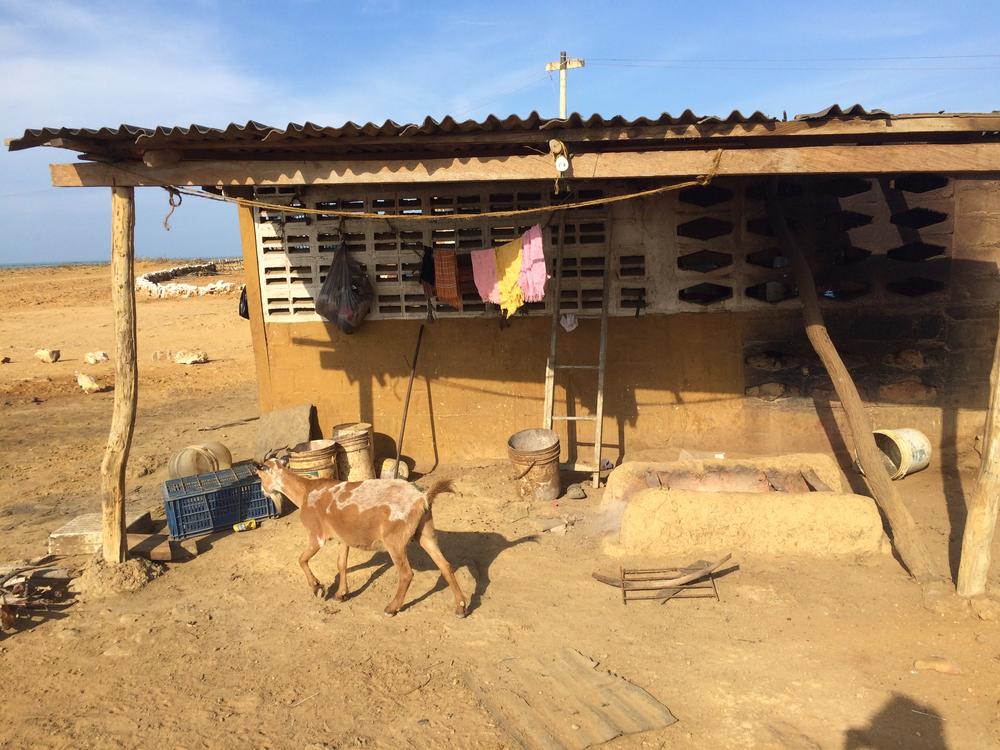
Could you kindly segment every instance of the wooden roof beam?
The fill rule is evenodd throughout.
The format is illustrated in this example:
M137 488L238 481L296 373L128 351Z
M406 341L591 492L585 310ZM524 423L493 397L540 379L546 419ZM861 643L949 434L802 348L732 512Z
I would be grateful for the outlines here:
M291 185L427 183L552 179L557 175L549 155L373 161L262 161L248 160L188 161L153 169L137 161L115 165L100 163L53 164L50 168L54 187L182 185L186 186ZM731 149L723 151L716 170L716 175L801 174L868 174L904 172L965 173L1000 173L1000 143L976 143L972 144L902 144L863 146L849 145L782 148ZM668 178L710 173L719 151L712 149L694 150L579 154L573 158L569 179Z

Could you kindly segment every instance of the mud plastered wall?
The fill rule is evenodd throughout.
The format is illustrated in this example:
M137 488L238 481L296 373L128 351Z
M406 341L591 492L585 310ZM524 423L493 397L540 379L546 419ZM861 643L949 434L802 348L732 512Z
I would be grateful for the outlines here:
M823 373L809 357L790 273L765 222L759 181L730 181L703 190L612 206L609 213L614 298L609 336L604 431L608 458L645 449L683 447L732 451L839 450L839 406L824 389ZM810 189L808 201L787 186L789 212L806 235L835 340L859 371L859 383L880 426L915 426L928 432L940 447L969 445L985 408L985 387L996 326L999 190L995 182L938 180L903 183L916 190L906 191L887 180L824 182L825 190ZM509 434L541 423L544 368L548 347L551 294L543 309L530 310L503 327L487 305L445 315L426 330L404 449L425 470L436 462L503 456ZM385 453L397 431L417 327L427 310L421 298L405 320L394 320L389 307L351 338L316 320L267 323L261 398L265 410L309 401L317 406L324 434L333 424L358 419L374 423ZM560 373L556 402L560 414L585 414L593 408L595 391L591 372ZM597 354L597 320L584 320L575 332L560 337L561 362L594 362ZM584 444L591 439L588 427L562 428L565 446ZM580 309L582 294L568 278L563 309ZM600 287L602 279L591 271L576 287ZM759 366L776 353L778 362ZM808 228L821 228L810 241Z

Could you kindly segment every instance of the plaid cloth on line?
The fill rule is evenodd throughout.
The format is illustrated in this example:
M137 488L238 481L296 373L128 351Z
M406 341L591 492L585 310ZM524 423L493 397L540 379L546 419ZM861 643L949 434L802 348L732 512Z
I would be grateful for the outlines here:
M435 249L434 254L435 284L436 294L439 301L456 309L461 309L461 297L459 288L458 267L456 254L454 250Z

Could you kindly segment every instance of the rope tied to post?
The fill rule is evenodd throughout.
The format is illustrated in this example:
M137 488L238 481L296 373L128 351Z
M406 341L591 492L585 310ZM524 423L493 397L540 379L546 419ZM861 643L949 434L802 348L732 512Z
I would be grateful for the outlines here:
M183 196L181 190L175 187L169 186L164 187L168 194L168 201L169 209L163 221L163 226L166 231L170 231L169 221L174 211L182 204Z

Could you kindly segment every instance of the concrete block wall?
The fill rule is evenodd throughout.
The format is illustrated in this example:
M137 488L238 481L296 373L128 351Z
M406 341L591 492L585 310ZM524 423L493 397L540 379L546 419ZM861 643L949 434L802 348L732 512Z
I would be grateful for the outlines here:
M843 418L810 354L795 301L773 306L754 302L753 311L722 311L612 318L609 333L604 432L607 458L640 450L689 448L761 453L809 450L845 451ZM939 264L948 288L925 298L878 297L878 305L827 303L831 332L853 368L878 426L916 426L931 435L938 450L967 450L982 420L1000 296L996 262L1000 248L1000 183L980 180L950 181L944 201L954 200L954 215L949 217L951 259ZM544 371L551 323L547 317L518 317L505 326L494 318L452 318L437 321L426 330L403 451L425 472L437 463L504 457L509 434L541 423ZM316 404L325 435L333 424L360 419L374 423L381 453L389 453L398 428L418 321L369 321L351 337L324 323L268 324L265 328L257 310L253 317L262 407L266 410L307 402ZM670 275L676 268L676 237L660 235L677 220L656 211L651 218L635 207L615 207L614 215L631 219L614 232L615 243L643 249L651 275ZM594 403L593 373L562 371L556 397L559 413L588 414ZM598 321L585 319L577 331L561 337L561 362L596 362ZM747 364L747 357L770 342L789 348L809 372L762 373ZM777 401L748 397L745 389L777 378L795 388ZM561 427L565 446L591 441L590 424L582 423L578 435ZM249 274L255 246L246 242L252 220L242 222ZM896 365L885 358L912 350L923 358L917 368L905 353ZM878 258L879 273L902 271L890 259ZM883 250L903 240L888 235L879 241ZM670 250L667 260L655 256L658 247ZM677 280L646 281L674 288Z

